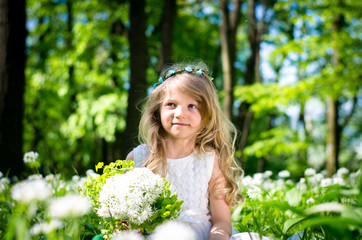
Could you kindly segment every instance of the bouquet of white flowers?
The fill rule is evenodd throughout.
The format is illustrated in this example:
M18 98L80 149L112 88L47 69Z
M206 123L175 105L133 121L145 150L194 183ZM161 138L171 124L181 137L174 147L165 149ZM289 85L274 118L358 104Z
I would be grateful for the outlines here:
M146 235L154 231L157 226L168 220L175 219L179 214L181 207L183 201L177 200L177 195L171 193L171 186L167 181L146 168L133 168L133 161L124 161L118 160L114 163L103 167L103 163L99 163L95 169L103 168L103 175L89 177L85 184L86 188L85 192L90 198L93 203L95 212L100 218L102 233L106 239L108 237L117 230L134 230L139 231Z

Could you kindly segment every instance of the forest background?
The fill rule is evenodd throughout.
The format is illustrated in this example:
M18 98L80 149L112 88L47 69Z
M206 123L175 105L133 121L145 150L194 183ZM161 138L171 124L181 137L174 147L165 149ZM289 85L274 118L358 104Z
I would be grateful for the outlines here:
M219 0L147 0L128 1L122 0L0 0L0 140L1 172L10 176L26 177L27 172L23 160L23 153L31 151L38 151L42 174L56 173L71 176L75 173L81 174L101 161L108 163L125 157L127 152L137 145L137 131L142 101L158 78L163 65L174 62L203 61L210 66L224 111L240 132L237 143L236 159L248 174L270 170L276 172L286 169L296 178L301 177L305 169L312 167L319 171L325 169L330 177L342 166L354 171L360 168L362 157L362 111L361 24L362 2L352 0L286 0L282 1L264 0Z

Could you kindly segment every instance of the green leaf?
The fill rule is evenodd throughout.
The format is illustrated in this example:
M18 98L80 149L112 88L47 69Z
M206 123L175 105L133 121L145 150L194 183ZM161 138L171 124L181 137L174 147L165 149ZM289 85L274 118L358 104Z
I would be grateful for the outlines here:
M344 205L340 203L336 202L330 202L328 203L323 203L309 208L305 210L305 213L308 215L324 212L331 212L340 213L348 208Z
M304 217L303 218L299 218L289 219L286 221L285 222L283 228L283 233L286 234L293 228L300 224L302 222L306 220L308 218Z

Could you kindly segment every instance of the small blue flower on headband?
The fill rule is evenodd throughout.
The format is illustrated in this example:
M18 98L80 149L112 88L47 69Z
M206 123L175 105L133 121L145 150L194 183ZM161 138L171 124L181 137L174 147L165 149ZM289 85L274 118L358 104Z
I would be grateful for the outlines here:
M167 74L167 77L174 75L176 72L175 70L169 70Z
M197 71L196 72L197 75L201 75L203 72L201 69Z
M184 68L186 69L185 70L188 72L192 72L194 70L189 66Z
M163 81L163 78L161 76L158 81L160 83L164 82Z

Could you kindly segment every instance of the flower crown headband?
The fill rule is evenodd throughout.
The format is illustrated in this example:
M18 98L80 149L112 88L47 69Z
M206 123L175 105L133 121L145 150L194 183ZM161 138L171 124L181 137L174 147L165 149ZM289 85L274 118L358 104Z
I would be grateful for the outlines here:
M177 74L183 73L185 72L192 73L196 73L196 75L201 75L203 74L207 76L210 80L211 81L213 81L213 79L209 73L209 72L206 71L198 67L194 67L188 66L187 67L179 69L180 70L169 70L161 76L160 77L157 83L156 83L152 86L155 88L159 85L161 84L169 78Z

